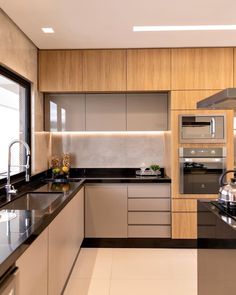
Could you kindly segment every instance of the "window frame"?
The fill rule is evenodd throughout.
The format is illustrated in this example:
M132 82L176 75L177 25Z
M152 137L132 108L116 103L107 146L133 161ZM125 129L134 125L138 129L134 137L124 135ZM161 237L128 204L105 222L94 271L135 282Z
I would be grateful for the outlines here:
M15 73L0 65L0 75L2 75L8 78L17 83L25 88L25 121L25 139L31 150L31 83ZM21 172L11 176L11 179L16 182L18 180L22 179L23 175L24 176L25 172ZM7 177L3 177L5 178L0 179L0 187L6 183L7 179ZM30 160L30 176L31 174L31 158Z

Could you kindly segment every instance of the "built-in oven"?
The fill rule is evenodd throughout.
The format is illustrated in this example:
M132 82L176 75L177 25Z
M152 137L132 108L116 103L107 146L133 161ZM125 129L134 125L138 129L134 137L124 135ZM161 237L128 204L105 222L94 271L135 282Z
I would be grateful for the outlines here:
M181 143L224 143L226 140L226 132L225 115L220 115L179 115L179 139Z
M179 150L179 156L180 178L180 186L179 184L181 194L214 194L218 193L219 189L219 178L222 173L226 170L226 148L222 147L212 148L185 148L181 147Z

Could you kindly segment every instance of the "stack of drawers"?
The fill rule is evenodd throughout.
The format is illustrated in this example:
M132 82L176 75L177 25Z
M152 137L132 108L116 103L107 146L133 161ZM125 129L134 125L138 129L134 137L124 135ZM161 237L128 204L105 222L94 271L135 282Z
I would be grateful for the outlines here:
M152 184L128 185L128 237L152 237L171 238L171 223L170 200L170 183L159 183L157 184Z

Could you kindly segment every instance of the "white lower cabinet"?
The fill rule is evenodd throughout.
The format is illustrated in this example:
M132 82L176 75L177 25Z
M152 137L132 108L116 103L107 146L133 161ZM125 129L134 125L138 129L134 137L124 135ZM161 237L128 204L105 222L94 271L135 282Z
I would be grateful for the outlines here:
M53 221L49 226L49 236L48 249L49 253L48 270L48 295L56 295L61 294L62 291L71 269L82 242L84 234L84 189L81 189L68 205L67 205Z
M84 189L83 187L64 208L52 222L39 236L21 256L16 262L16 265L19 269L19 290L17 294L22 295L58 295L62 292L82 242L84 237Z
M48 228L46 228L40 235L31 245L20 257L16 262L16 266L19 268L18 287L18 293L16 294L23 295L47 295L48 271Z
M107 184L103 185L86 185L85 192L85 237L89 238L93 237L100 238L118 238L127 237L127 194L127 185L114 185Z

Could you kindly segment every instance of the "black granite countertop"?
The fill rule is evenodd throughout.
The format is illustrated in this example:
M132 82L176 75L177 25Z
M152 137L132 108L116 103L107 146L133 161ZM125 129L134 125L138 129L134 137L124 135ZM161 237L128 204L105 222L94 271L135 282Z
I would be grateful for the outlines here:
M22 181L16 184L18 191L17 195L13 196L11 202L6 201L5 190L0 188L0 214L15 214L13 219L1 223L1 216L0 219L0 277L6 272L8 268L12 266L19 257L37 237L51 222L74 196L85 183L170 183L171 179L164 175L164 168L160 176L136 176L134 168L126 169L117 168L113 169L94 169L70 169L70 177L66 183L59 183L51 182L51 172L50 170L33 177L31 183L26 183ZM53 193L55 201L50 210L42 209L26 208L30 210L24 210L15 207L16 201L19 208L22 200L22 196L30 192L39 194L46 196Z
M13 203L17 201L20 205L21 197L24 193L23 189L15 196L11 202L1 201L2 202L0 210L0 214L15 214L15 218L8 221L2 222L0 217L0 276L2 276L5 272L19 257L37 237L51 222L75 195L83 185L85 179L83 179L78 182L69 182L65 184L53 184L55 183L46 184L41 182L37 184L36 190L34 190L35 183L30 190L28 185L27 191L34 191L38 194L39 192L47 196L51 192L56 200L53 207L51 205L49 209L25 210L15 210L19 208L12 209L14 208Z

